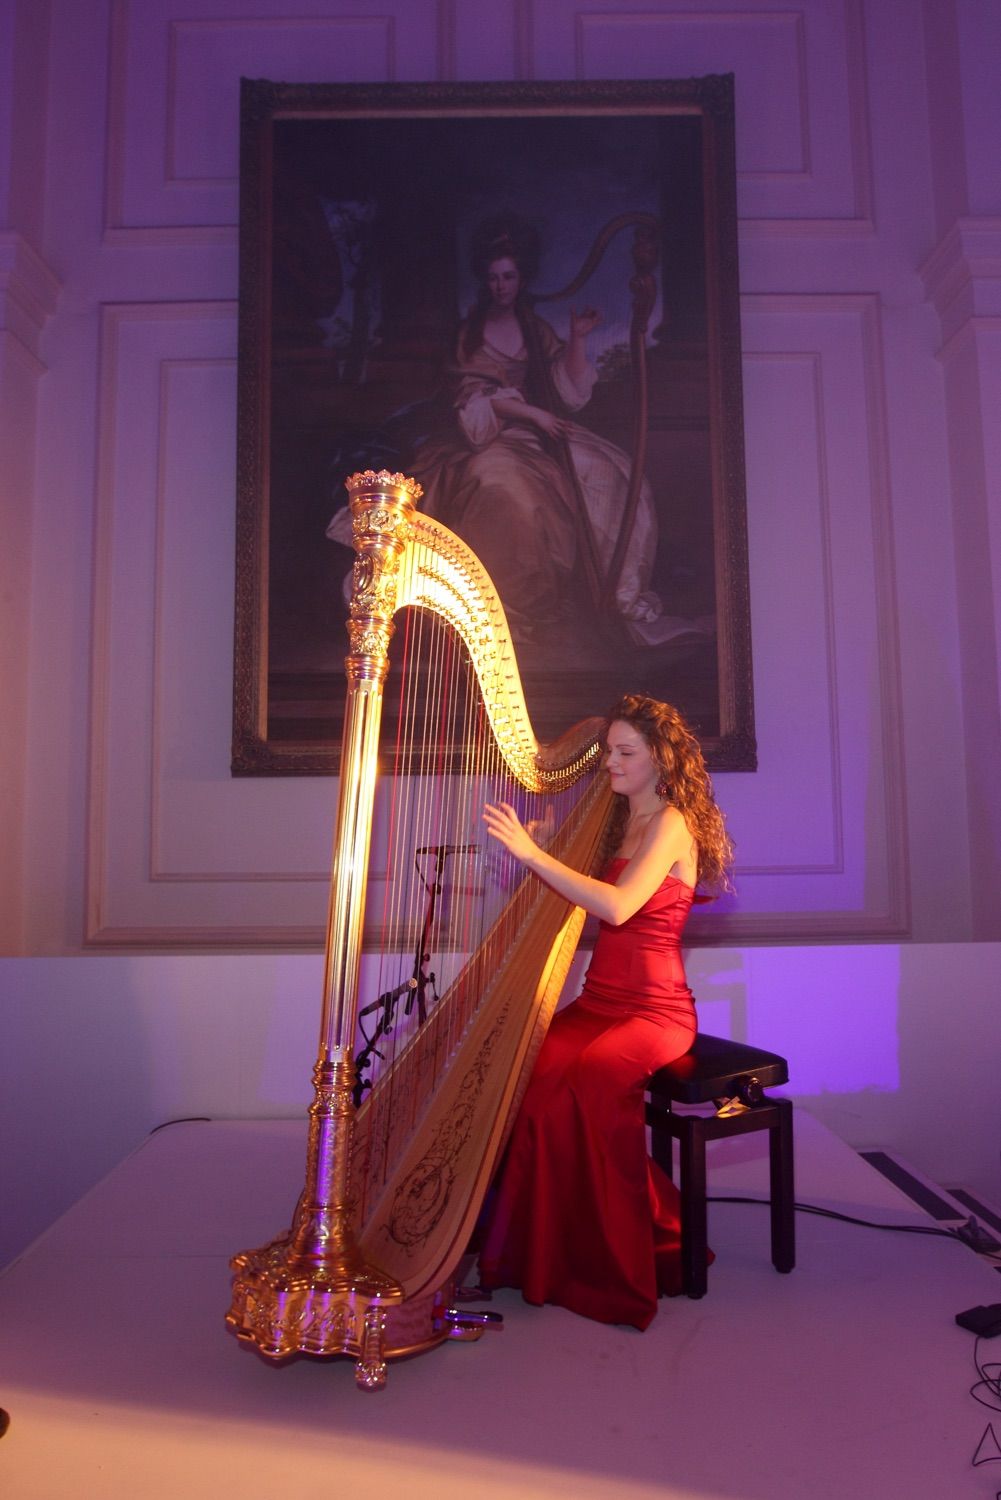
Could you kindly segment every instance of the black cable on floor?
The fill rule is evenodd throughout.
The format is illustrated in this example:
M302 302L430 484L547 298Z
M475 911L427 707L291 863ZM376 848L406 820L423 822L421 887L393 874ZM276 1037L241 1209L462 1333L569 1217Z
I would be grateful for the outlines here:
M148 1133L151 1135L167 1127L181 1123L190 1123L194 1122L203 1123L210 1123L213 1117L207 1117L197 1116L195 1117L180 1117L164 1121L152 1128Z
M981 1337L977 1336L975 1344L974 1361L979 1378L970 1390L970 1394L981 1404L993 1410L1001 1412L1001 1361L981 1363L980 1354Z
M800 1212L810 1213L855 1225L888 1231L928 1235L947 1238L969 1249L974 1247L956 1231L933 1226L922 1226L891 1224L867 1220L815 1205L796 1202L793 1207ZM982 1362L980 1356L981 1337L977 1336L974 1350L974 1362L979 1378L970 1389L970 1393L977 1402L991 1410L1001 1412L1001 1361ZM975 1467L1001 1458L1001 1447L990 1423L981 1438L971 1462ZM707 1196L707 1202L748 1204L771 1207L770 1200L734 1195ZM1001 1264L996 1263L995 1268L1001 1271ZM997 1499L1001 1500L1001 1490Z
M816 1205L795 1202L794 1207L797 1211L813 1214L860 1226L889 1231L944 1237L971 1248L956 1231L932 1226L920 1226L889 1224L866 1220ZM706 1202L739 1203L770 1207L770 1201L750 1197L736 1196L712 1196L707 1198Z

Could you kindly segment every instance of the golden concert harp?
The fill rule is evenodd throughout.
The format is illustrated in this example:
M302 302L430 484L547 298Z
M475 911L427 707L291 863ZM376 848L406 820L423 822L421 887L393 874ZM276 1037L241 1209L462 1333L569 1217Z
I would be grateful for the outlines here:
M327 929L322 1018L309 1122L306 1179L290 1230L266 1246L237 1255L228 1326L271 1359L302 1353L354 1356L358 1385L373 1390L385 1383L387 1358L420 1352L450 1337L476 1337L481 1330L452 1306L455 1277L579 938L584 914L531 877L524 879L506 854L477 845L484 801L511 800L559 858L582 870L594 865L611 800L604 778L593 776L600 757L601 720L588 720L546 747L532 734L504 610L484 568L457 536L416 510L420 486L399 474L365 472L348 479L356 557L348 622L347 697ZM389 742L379 741L396 615L404 616L400 701ZM435 915L450 949L440 999L426 944L429 906L449 895L449 912ZM358 1004L364 932L381 953L378 1000ZM361 1050L376 1076L359 1079L356 1038L359 1011L382 1014L385 1034ZM367 890L373 840L381 852L381 897ZM452 856L453 879L441 878Z

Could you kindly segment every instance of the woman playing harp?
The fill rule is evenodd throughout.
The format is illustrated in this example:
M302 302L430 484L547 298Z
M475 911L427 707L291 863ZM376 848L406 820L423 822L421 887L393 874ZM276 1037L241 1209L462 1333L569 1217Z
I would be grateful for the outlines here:
M697 742L675 708L643 696L626 696L609 714L605 764L615 801L606 847L609 857L598 880L573 870L538 846L508 804L487 807L483 817L490 835L550 887L601 920L601 929L581 996L557 1015L546 1037L518 1117L482 1238L480 1285L520 1287L529 1303L553 1302L600 1321L646 1327L655 1315L658 1296L681 1291L679 1203L676 1188L646 1153L644 1087L652 1072L688 1052L696 1033L696 1013L681 959L680 939L698 884L726 886L733 853Z

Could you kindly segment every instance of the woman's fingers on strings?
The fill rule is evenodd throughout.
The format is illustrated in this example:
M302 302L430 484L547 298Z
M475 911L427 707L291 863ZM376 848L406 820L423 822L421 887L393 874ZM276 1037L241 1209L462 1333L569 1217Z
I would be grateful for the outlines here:
M526 831L533 840L543 849L547 848L555 833L555 823L551 813L546 813L542 818L530 820L524 825Z
M482 816L487 828L488 833L506 845L522 831L522 826L517 814L512 806L506 803L486 804Z

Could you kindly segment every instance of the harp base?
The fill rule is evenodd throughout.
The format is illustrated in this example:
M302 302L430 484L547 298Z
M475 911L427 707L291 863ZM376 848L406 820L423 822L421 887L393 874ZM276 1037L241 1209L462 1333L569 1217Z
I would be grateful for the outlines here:
M297 1353L353 1356L356 1361L356 1381L361 1389L379 1390L386 1380L385 1330L388 1311L404 1296L398 1284L375 1268L366 1265L353 1269L297 1255L290 1239L279 1239L261 1249L236 1255L230 1265L235 1273L231 1305L226 1315L227 1326L244 1342L252 1343L262 1355L271 1360L283 1360Z
M365 1286L356 1277L352 1286L320 1267L301 1268L294 1265L288 1241L279 1240L259 1250L242 1253L230 1262L235 1273L232 1300L224 1321L237 1338L271 1361L282 1361L298 1354L354 1357L356 1384L362 1390L379 1390L386 1384L388 1359L406 1358L429 1351L446 1341L479 1339L485 1327L458 1326L450 1314L456 1283L452 1277L434 1293L405 1300L399 1286L375 1270Z

